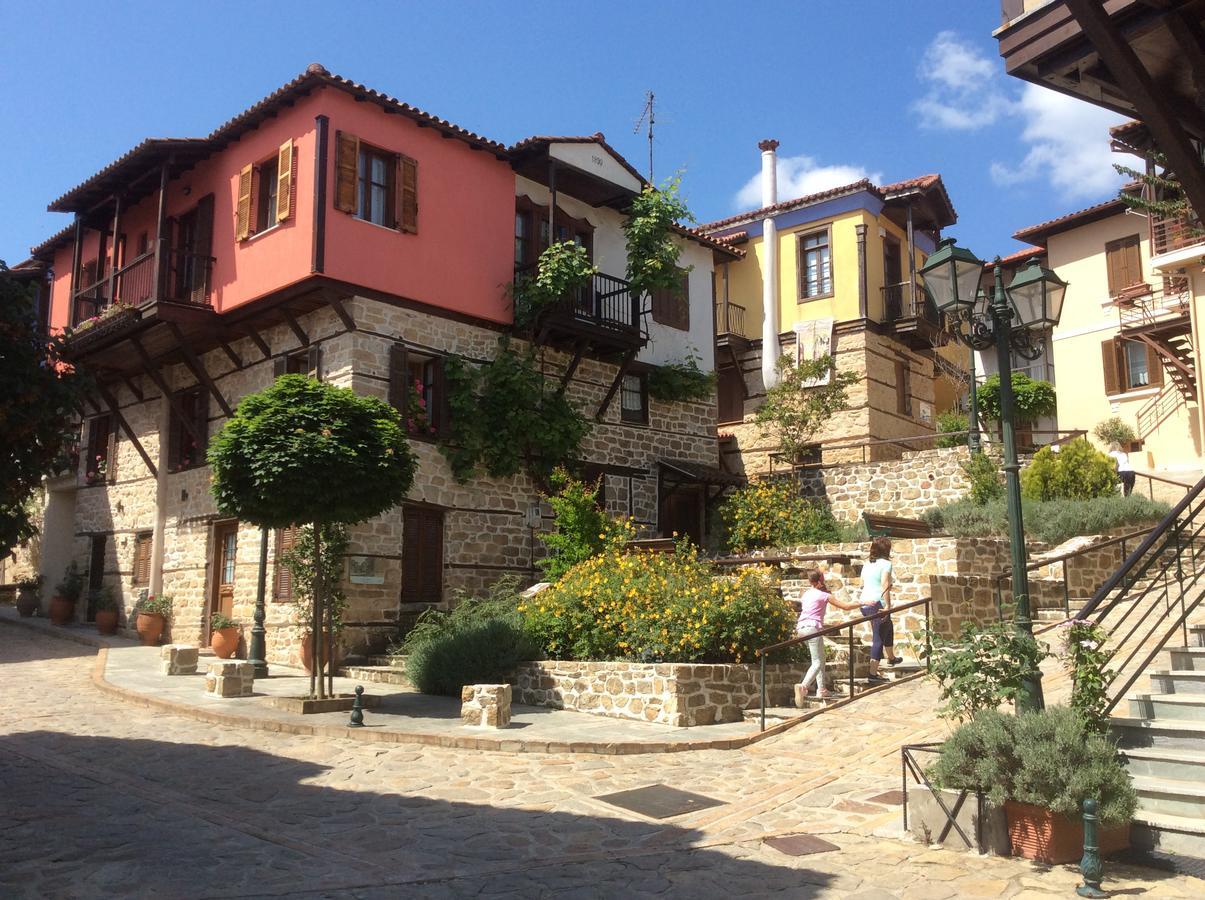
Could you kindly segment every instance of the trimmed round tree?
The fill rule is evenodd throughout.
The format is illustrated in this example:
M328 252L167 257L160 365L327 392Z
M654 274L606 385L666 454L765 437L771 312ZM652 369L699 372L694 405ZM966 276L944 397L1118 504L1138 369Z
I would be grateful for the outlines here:
M210 444L207 457L212 470L212 493L220 512L270 529L310 523L317 539L323 524L363 522L400 503L412 485L416 464L397 411L385 402L300 375L284 375L265 390L245 396L232 417ZM316 633L322 630L321 542L316 539L313 619ZM317 696L323 697L323 640L315 633L313 670L317 678Z

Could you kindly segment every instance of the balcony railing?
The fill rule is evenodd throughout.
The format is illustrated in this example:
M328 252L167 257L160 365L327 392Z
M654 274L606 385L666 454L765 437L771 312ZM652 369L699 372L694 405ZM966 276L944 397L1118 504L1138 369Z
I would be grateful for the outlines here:
M112 279L106 275L93 284L82 288L75 294L73 308L73 325L98 315L111 305L139 306L157 299L180 303L208 305L214 258L182 250L173 250L167 254L165 262L167 269L162 297L157 297L157 275L155 269L155 254L153 249L136 257L114 273Z
M742 337L747 337L744 323L745 307L739 304L719 302L715 306L715 322L717 335L736 335Z
M1194 216L1183 216L1163 217L1153 214L1150 218L1150 230L1152 250L1152 255L1158 255L1205 243L1205 229L1198 218Z
M884 321L890 323L900 319L911 318L921 319L935 326L940 325L940 315L923 286L909 281L887 285L881 288L884 313Z
M1187 279L1181 276L1167 276L1156 286L1144 282L1124 289L1112 298L1119 311L1119 323L1122 330L1144 327L1181 318L1188 315L1191 296Z

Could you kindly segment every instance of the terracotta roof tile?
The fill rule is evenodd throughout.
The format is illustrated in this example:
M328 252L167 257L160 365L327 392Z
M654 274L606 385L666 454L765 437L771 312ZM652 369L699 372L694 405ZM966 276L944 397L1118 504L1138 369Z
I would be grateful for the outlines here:
M752 221L777 213L785 212L824 200L864 190L868 190L877 195L879 190L866 178L853 183L836 187L823 191L749 211L700 225L700 230L707 232L718 230L730 225L746 221Z
M1043 256L1047 253L1044 247L1032 246L1005 256L1000 259L1000 263L1006 266L1012 263L1024 261L1032 257ZM986 262L986 268L994 268L995 260Z
M1040 243L1052 234L1058 233L1083 224L1088 224L1124 211L1127 206L1118 196L1107 201L1051 219L1041 223L1018 230L1012 235L1015 239L1029 243ZM1132 182L1122 187L1121 191L1136 191L1140 186L1137 182Z

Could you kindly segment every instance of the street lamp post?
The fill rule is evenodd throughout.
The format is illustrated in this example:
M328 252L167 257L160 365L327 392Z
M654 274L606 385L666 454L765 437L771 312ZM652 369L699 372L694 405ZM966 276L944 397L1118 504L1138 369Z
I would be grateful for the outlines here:
M984 263L967 250L956 246L953 239L944 239L920 271L937 307L954 324L954 333L974 350L995 346L1000 382L1000 402L1009 535L1011 556L1015 632L1022 635L1033 636L1015 433L1015 415L1011 371L1012 351L1032 360L1042 352L1042 340L1034 341L1034 332L1057 325L1067 284L1033 260L1005 289L999 257L994 262L994 290L986 310L976 313L975 306ZM1043 708L1040 672L1026 673L1016 705L1019 713Z

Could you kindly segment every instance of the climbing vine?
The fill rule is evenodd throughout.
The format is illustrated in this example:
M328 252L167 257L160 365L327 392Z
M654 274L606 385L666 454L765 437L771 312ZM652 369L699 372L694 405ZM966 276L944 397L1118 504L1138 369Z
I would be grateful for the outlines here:
M477 367L456 356L449 359L445 368L451 417L451 439L440 446L458 481L467 481L479 468L492 477L509 477L523 470L543 484L554 470L574 457L590 427L588 421L559 391L549 389L532 351L517 352L504 337L494 360Z
M637 297L648 295L659 289L679 290L682 270L677 266L682 246L672 238L674 226L681 221L696 221L680 195L680 176L675 176L665 182L660 189L648 185L633 201L623 226L627 245L627 266L626 275L632 294Z
M699 367L698 360L692 353L683 360L662 365L651 370L647 376L648 393L654 398L666 402L701 401L711 399L715 387L716 379L714 372L705 372Z
M587 248L570 240L552 244L541 253L534 273L520 274L511 289L516 324L521 327L532 324L543 310L587 284L591 277L599 271L590 261Z

